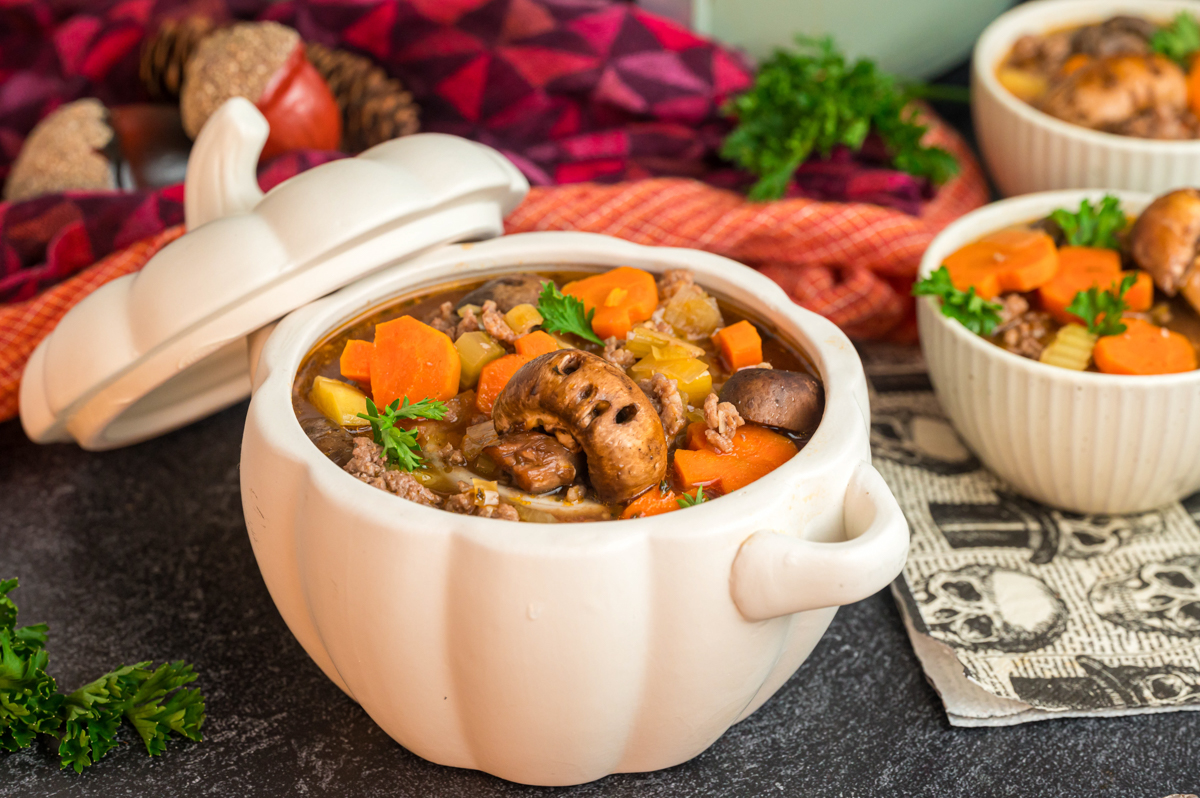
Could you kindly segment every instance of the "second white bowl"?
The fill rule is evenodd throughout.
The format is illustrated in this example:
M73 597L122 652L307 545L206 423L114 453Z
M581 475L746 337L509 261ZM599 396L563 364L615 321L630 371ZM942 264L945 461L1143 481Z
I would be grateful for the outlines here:
M1167 21L1182 10L1200 15L1200 3L1195 0L1042 0L1021 5L997 18L978 39L972 59L972 112L981 151L998 189L1007 196L1057 189L1110 188L1161 193L1173 188L1200 184L1200 140L1168 141L1122 136L1088 129L1056 119L1017 98L999 83L995 70L1021 35L1042 33L1060 28L1100 21L1117 14L1129 14Z
M958 432L986 466L1024 495L1053 506L1081 513L1132 513L1172 503L1200 489L1200 371L1145 377L1069 371L1015 355L966 330L961 324L942 315L935 298L924 297L917 304L921 343L937 398ZM920 268L921 278L933 272L951 252L997 229L1044 216L1058 207L1077 207L1085 197L1096 201L1105 191L1062 191L1043 193L1001 201L968 214L946 228L927 249ZM1146 193L1108 192L1118 194L1127 213L1139 213L1152 199Z

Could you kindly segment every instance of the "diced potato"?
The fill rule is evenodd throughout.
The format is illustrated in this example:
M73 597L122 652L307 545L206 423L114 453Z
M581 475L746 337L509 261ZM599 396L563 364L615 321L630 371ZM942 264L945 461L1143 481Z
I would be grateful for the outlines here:
M514 306L504 317L507 324L517 335L523 335L527 333L534 327L543 323L544 319L535 306L527 303Z
M677 335L688 340L700 340L708 337L718 328L724 325L723 319L716 300L697 287L693 289L682 291L671 299L664 308L663 320L671 325Z
M310 398L314 406L331 421L344 427L354 427L366 425L366 421L358 417L359 413L367 414L366 395L356 388L346 383L318 375L314 380Z
M474 386L477 382L484 366L507 353L504 347L483 330L463 334L454 344L459 354L461 363L460 380L460 389L466 389Z
M1009 91L1023 101L1029 102L1040 98L1048 89L1047 79L1035 72L1007 67L998 70L996 76L998 81Z
M661 348L674 347L680 347L680 351L685 352L684 357L696 357L704 354L704 349L665 333L644 327L634 327L628 334L626 340L626 348L637 357L646 357L652 355L652 348L656 346Z
M686 405L698 405L712 389L712 377L707 364L696 358L661 361L646 357L633 365L628 372L634 380L650 379L654 373L661 373L669 379L676 380L678 389Z

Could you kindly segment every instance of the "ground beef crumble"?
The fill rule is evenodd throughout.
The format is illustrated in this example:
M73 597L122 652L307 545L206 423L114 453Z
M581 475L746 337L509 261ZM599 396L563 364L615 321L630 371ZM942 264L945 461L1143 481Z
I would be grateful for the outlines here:
M665 302L673 297L678 293L694 285L694 275L692 271L685 269L670 269L664 273L658 285L661 302Z
M682 398L677 389L677 382L656 371L649 380L639 380L637 383L649 399L660 416L668 442L686 427L686 412Z
M520 521L519 515L514 507L505 503L495 505L480 507L475 504L475 489L471 484L464 481L459 481L458 486L460 492L447 498L443 509L454 513L512 521Z
M491 300L486 300L483 306L482 313L482 322L484 330L495 339L506 344L513 344L519 336L515 333L507 323L503 315L498 311L497 304Z
M1030 309L1029 303L1021 294L1013 293L1000 297L1000 322L993 332L993 339L1006 350L1031 359L1038 359L1047 344L1052 327L1050 316L1044 312Z
M717 393L710 393L706 398L704 404L704 414L705 422L708 428L705 432L705 439L720 452L726 453L732 450L732 441L738 427L745 423L733 404L728 402L719 402Z
M605 360L623 370L629 368L637 361L637 357L631 352L626 349L623 342L613 336L608 338L604 341L605 346L602 356Z
M394 494L402 498L432 507L441 507L442 501L438 495L422 485L410 473L387 468L382 456L382 448L369 438L361 436L355 438L353 458L343 467L347 472L366 483Z

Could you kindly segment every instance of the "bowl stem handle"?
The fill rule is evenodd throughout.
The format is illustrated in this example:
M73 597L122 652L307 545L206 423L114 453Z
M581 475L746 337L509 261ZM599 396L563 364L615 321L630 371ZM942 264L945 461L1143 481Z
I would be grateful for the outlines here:
M743 543L734 562L731 577L732 598L746 620L759 621L808 610L845 605L865 598L886 587L901 572L909 550L909 528L897 502L876 469L864 460L855 467L845 493L843 516L847 540L833 543L811 541L771 531L757 531Z
M253 104L243 98L236 97L227 101L214 112L202 128L189 155L185 180L185 224L189 231L215 219L251 211L263 197L256 175L258 159L269 133L269 126L265 118Z

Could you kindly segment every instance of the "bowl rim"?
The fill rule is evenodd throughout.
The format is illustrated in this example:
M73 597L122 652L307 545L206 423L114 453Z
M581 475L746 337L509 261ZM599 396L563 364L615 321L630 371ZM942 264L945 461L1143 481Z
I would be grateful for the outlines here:
M1085 198L1094 201L1111 194L1117 196L1127 211L1134 209L1139 212L1152 201L1153 195L1147 192L1095 189L1067 189L1022 195L994 202L970 212L954 222L937 235L922 257L917 276L920 280L933 272L950 253L992 231L1043 215L1056 208L1076 206ZM1007 368L1022 368L1042 377L1066 382L1079 387L1122 387L1165 388L1188 383L1200 383L1200 370L1160 375L1125 375L1075 371L1045 364L1010 352L969 331L960 323L943 315L933 296L918 297L927 315L947 333Z
M1021 117L1023 121L1046 128L1060 135L1099 146L1128 151L1149 151L1155 154L1172 155L1200 155L1200 138L1187 140L1163 140L1120 135L1091 129L1060 120L1019 99L1001 84L996 75L999 58L1008 51L1018 38L1028 32L1027 27L1038 28L1038 22L1054 12L1067 9L1078 10L1077 22L1082 23L1121 11L1145 15L1148 8L1171 12L1192 9L1200 20L1200 7L1192 0L1034 0L1014 7L992 21L978 37L971 59L972 90L982 89L1011 113ZM972 96L972 107L978 101Z
M736 492L739 500L709 504L695 515L711 533L744 526L776 513L789 486L844 460L846 448L859 438L865 443L868 408L862 407L854 390L859 376L865 393L865 377L853 343L831 321L794 303L775 282L739 262L700 250L646 246L598 234L575 232L536 232L504 236L481 243L451 245L356 282L283 318L263 346L255 377L247 428L255 424L271 449L305 467L314 491L350 498L357 512L388 527L420 526L438 533L464 533L492 548L525 545L556 550L583 543L621 545L650 535L668 538L707 538L695 524L677 524L670 515L569 524L511 523L500 519L461 515L414 502L403 513L415 523L399 523L395 511L399 498L362 482L334 464L307 437L291 409L291 391L297 369L313 344L348 320L401 295L461 278L544 269L557 263L620 265L644 266L653 261L662 268L694 268L701 283L726 282L754 297L745 303L764 315L781 310L780 329L811 357L826 390L826 409L808 445L787 463ZM553 255L580 246L592 249L588 260ZM382 285L391 289L364 304L358 297ZM286 414L273 413L266 405L285 400ZM844 503L841 493L827 498ZM857 437L852 430L855 425L863 428Z

